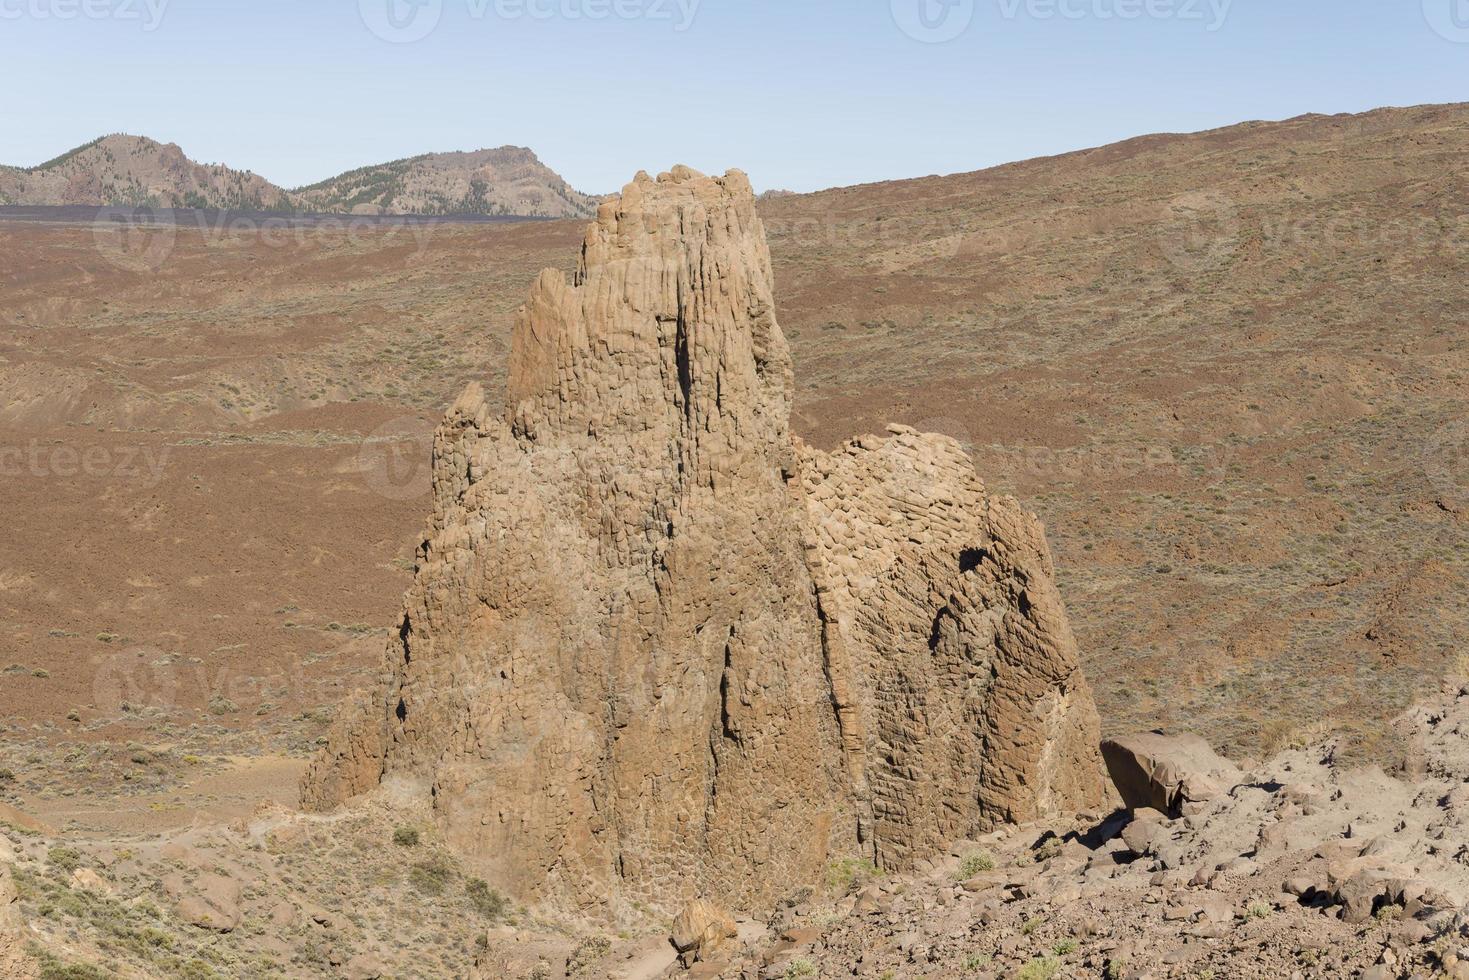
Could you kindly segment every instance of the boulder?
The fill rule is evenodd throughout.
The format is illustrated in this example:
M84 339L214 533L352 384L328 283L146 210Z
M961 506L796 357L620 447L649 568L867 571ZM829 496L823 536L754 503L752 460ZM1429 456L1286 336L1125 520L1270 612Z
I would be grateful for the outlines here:
M1121 837L1128 850L1136 857L1155 856L1171 841L1171 835L1163 822L1153 819L1135 819L1123 828Z
M686 968L697 961L711 959L726 942L737 937L738 931L735 921L724 909L712 902L705 900L695 900L687 905L673 921L670 941L679 954L680 960Z
M1340 918L1349 923L1365 922L1384 906L1402 906L1411 901L1429 900L1424 904L1434 904L1433 900L1438 898L1429 884L1414 877L1411 869L1368 857L1339 861L1328 869L1328 889L1332 901L1340 907Z
M1134 810L1152 808L1175 818L1227 792L1241 780L1242 774L1234 764L1215 753L1206 741L1195 735L1165 735L1159 731L1105 740L1100 748L1109 774L1127 808Z
M194 882L180 887L175 880L172 889L166 880L165 888L178 894L177 908L180 918L197 927L219 932L232 932L242 921L242 911L240 907L241 887L238 881L220 874L209 872L199 876Z

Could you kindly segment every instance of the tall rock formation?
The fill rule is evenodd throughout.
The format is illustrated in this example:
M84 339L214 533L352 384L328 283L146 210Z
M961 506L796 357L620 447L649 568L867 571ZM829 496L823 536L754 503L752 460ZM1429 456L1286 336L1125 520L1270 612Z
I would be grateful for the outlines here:
M713 179L681 167L655 181L641 173L590 225L576 278L543 272L515 324L506 415L493 414L476 384L455 403L434 439L434 510L381 684L340 727L303 781L304 803L326 809L391 779L430 793L443 832L499 885L521 896L591 909L636 900L667 908L697 895L739 906L767 901L821 875L832 858L865 854L895 869L992 824L1095 803L1103 794L1095 718L1039 522L1010 500L990 497L955 441L895 427L890 439L863 438L828 456L791 436L792 360L775 316L769 255L748 180L738 171Z

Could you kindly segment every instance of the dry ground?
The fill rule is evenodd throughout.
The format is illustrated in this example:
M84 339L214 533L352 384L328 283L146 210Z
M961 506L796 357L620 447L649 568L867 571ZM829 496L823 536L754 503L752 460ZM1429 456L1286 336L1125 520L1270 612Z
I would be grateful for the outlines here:
M1161 137L977 173L774 198L762 204L775 258L780 316L797 352L799 433L823 446L896 420L965 439L990 485L1019 495L1046 520L1107 730L1187 726L1234 754L1258 756L1328 728L1348 729L1356 751L1391 756L1382 721L1466 663L1469 490L1469 360L1464 332L1469 259L1469 107L1426 107ZM0 547L0 713L0 798L79 832L178 827L198 806L225 817L247 814L258 798L290 799L292 767L312 751L345 693L376 669L383 635L394 621L427 505L427 432L468 379L502 384L510 318L540 267L574 265L579 223L417 229L208 227L120 234L83 225L0 224L0 476L7 530Z

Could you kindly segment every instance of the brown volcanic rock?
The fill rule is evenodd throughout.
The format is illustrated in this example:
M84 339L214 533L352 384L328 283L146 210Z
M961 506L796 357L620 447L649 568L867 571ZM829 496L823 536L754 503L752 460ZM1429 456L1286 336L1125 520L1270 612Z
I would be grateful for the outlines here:
M11 865L8 859L0 857L0 975L17 980L26 980L37 975L36 966L26 949L26 929L20 912L19 895L11 876Z
M1102 794L1095 721L1039 523L1011 501L989 498L956 442L905 430L825 455L800 444L788 431L793 382L789 350L775 318L769 256L748 180L737 172L713 179L679 167L656 182L641 173L589 228L575 281L543 272L515 324L506 419L493 418L477 384L462 395L435 436L434 512L382 686L339 731L303 781L304 802L324 809L390 779L430 791L445 835L514 893L590 907L639 898L668 908L700 895L737 905L769 901L796 882L814 880L832 857L865 853L894 868L991 824L1095 803Z
M1189 805L1205 803L1232 789L1242 777L1238 768L1215 752L1203 738L1189 734L1173 735L1151 732L1105 740L1100 748L1109 775L1128 809L1153 808L1176 818L1182 816Z

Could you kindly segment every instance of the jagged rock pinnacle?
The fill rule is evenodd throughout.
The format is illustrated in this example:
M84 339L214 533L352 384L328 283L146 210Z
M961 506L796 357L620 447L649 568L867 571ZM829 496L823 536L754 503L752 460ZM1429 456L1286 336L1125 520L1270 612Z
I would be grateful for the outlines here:
M1039 522L1012 501L989 496L957 442L896 427L888 438L864 438L826 455L791 437L792 362L775 314L769 254L748 179L736 170L716 179L679 166L655 181L640 173L589 227L575 278L543 272L515 323L506 414L495 417L474 385L452 407L435 438L434 509L381 685L339 729L303 781L304 803L327 808L391 779L430 794L443 832L497 884L520 896L591 909L637 900L668 909L697 896L748 906L820 877L833 858L864 855L898 868L994 823L1095 804L1103 794L1096 721Z

